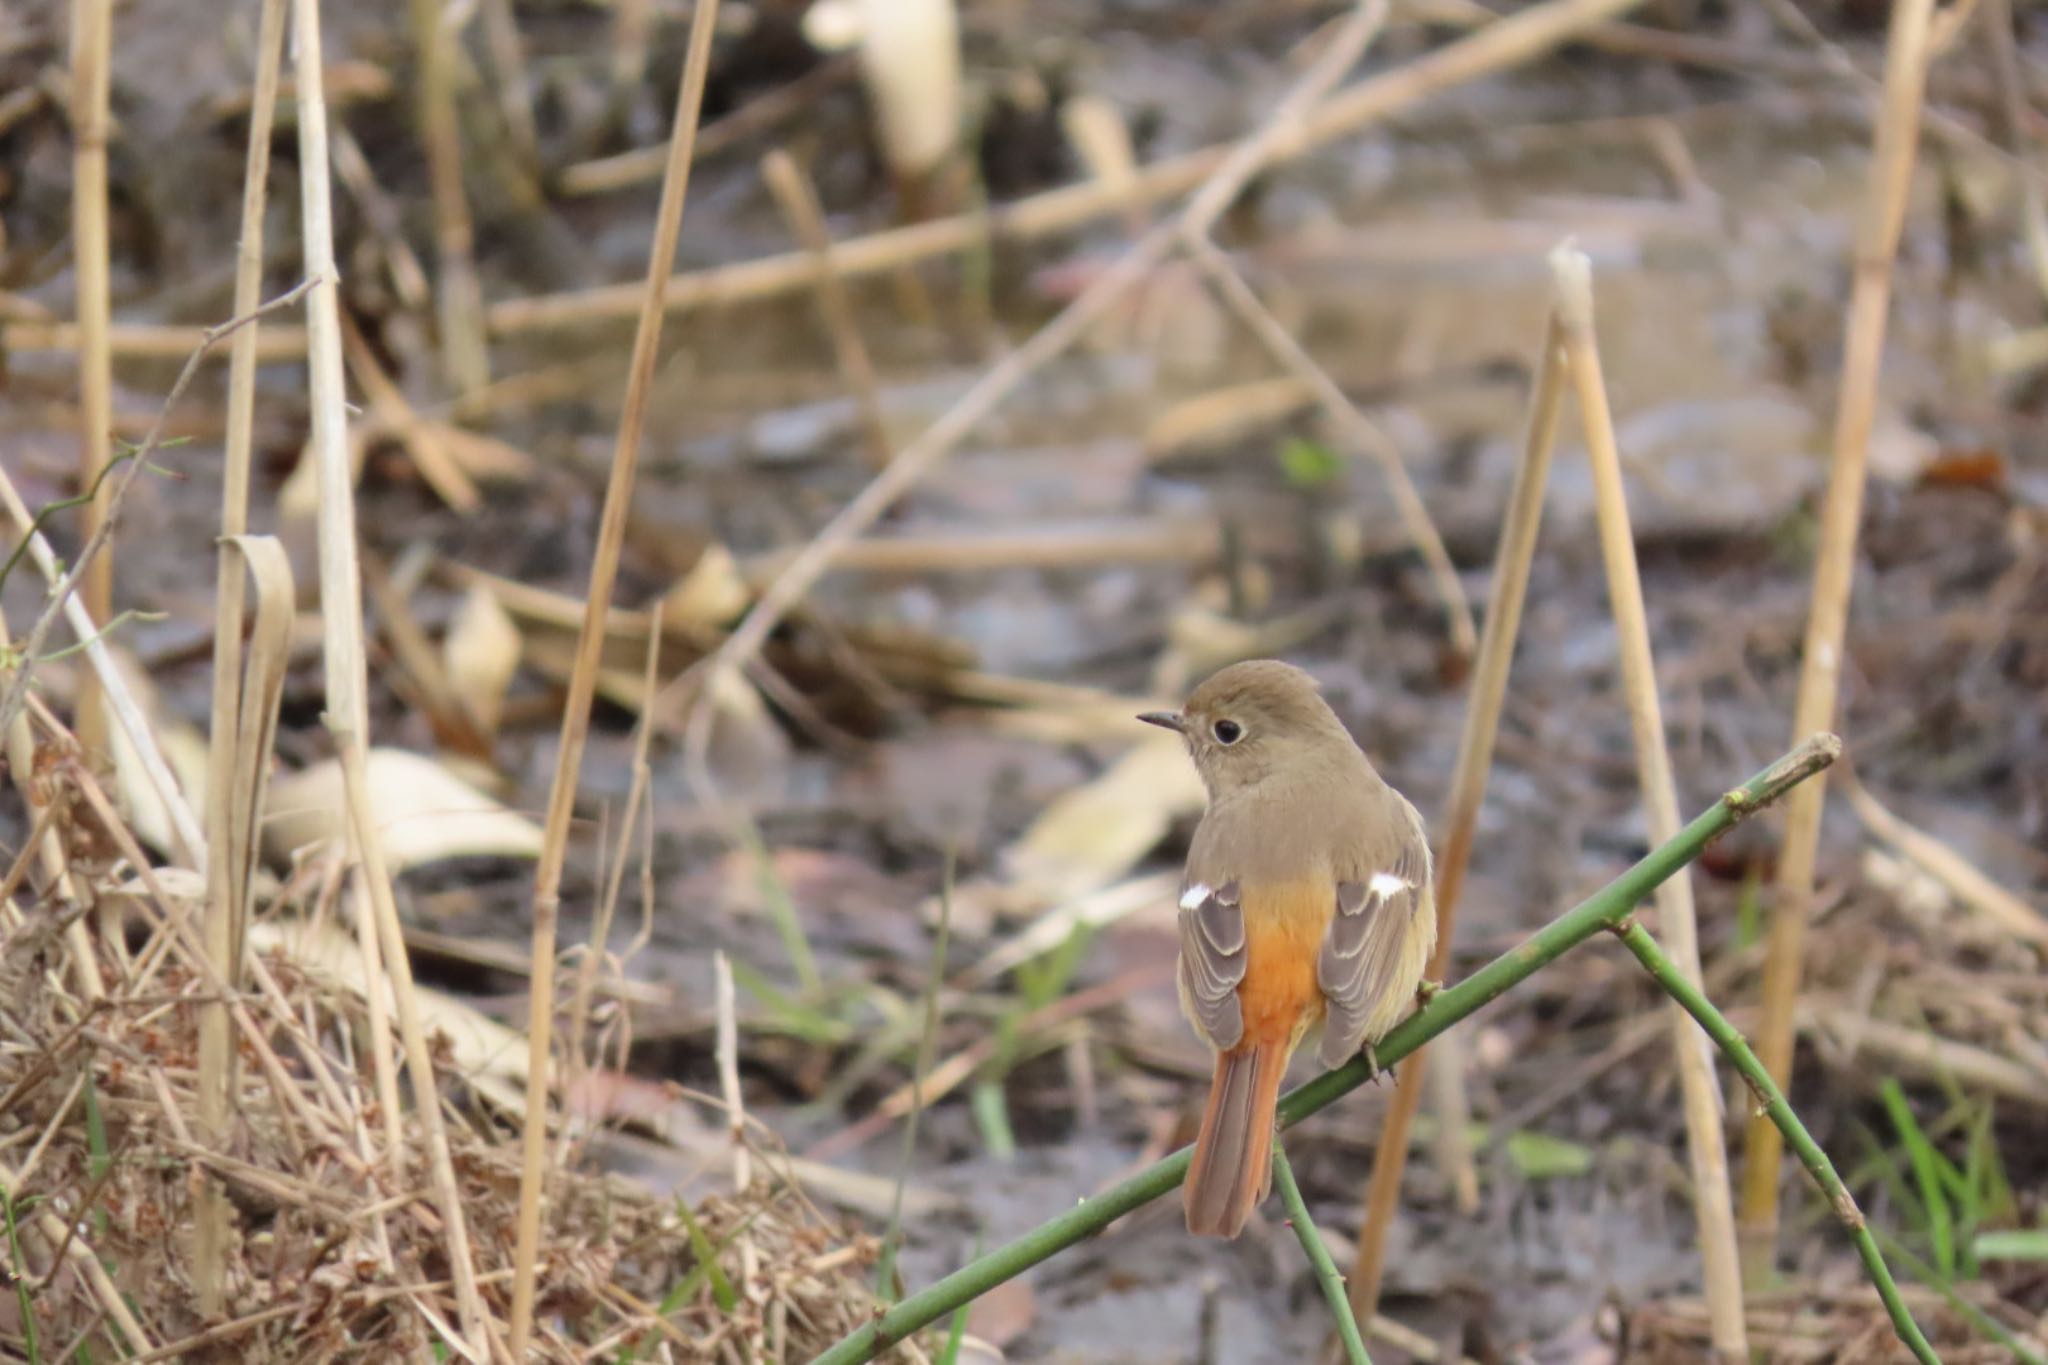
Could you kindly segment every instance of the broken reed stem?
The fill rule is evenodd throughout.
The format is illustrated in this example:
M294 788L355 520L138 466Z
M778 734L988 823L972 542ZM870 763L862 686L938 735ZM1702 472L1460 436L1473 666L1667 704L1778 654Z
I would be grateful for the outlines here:
M1716 836L1773 802L1836 760L1841 742L1832 734L1818 734L1800 744L1699 815L1674 839L1651 852L1613 882L1455 986L1440 991L1381 1040L1375 1052L1382 1067L1394 1064L1593 935L1621 923L1662 881L1693 861ZM1097 1234L1120 1217L1173 1190L1184 1180L1192 1152L1184 1148L1100 1195L1086 1200L894 1306L816 1357L810 1365L861 1365L924 1327L1064 1249ZM1279 1104L1280 1125L1291 1127L1374 1078L1376 1073L1363 1055L1287 1094Z
M687 56L677 95L668 166L662 189L623 406L568 691L534 891L527 1089L521 1144L521 1175L510 1330L512 1358L524 1361L533 1326L545 1175L560 884L582 758L605 637L607 615L623 546L645 415L659 351L665 296L680 232L718 9L717 0L698 0L692 18Z
M857 406L870 465L878 470L888 465L893 451L882 408L876 373L861 334L850 293L837 271L829 228L810 179L786 150L777 148L762 158L761 173L796 239L813 258L818 309L833 347L836 365Z
M1498 728L1538 536L1565 385L1561 330L1554 312L1545 329L1522 450L1500 530L1489 602L1485 613L1454 773L1442 822L1435 876L1437 939L1426 973L1441 982L1451 962L1457 912L1492 762ZM1375 1151L1362 1214L1357 1253L1348 1285L1351 1303L1359 1319L1370 1320L1376 1313L1389 1237L1407 1157L1410 1132L1421 1098L1427 1059L1419 1048L1400 1072Z
M1931 0L1896 0L1888 39L1883 100L1875 138L1874 163L1855 248L1854 278L1829 479L1823 502L1812 598L1792 723L1795 735L1829 726L1834 717L1865 485L1867 454L1878 390L1892 276L1915 160L1927 64ZM1812 896L1825 791L1824 781L1800 792L1788 806L1765 963L1757 1050L1776 1085L1789 1086L1806 923ZM1771 1274L1777 1239L1782 1138L1777 1125L1754 1116L1747 1126L1740 1210L1745 1275L1754 1285Z
M1344 1281L1311 1217L1281 1142L1275 1141L1272 1152L1273 1181L1280 1193L1290 1221L1336 1322L1338 1335L1349 1365L1372 1365L1360 1332L1359 1325L1347 1297Z
M1598 530L1618 648L1621 681L1633 733L1647 836L1658 843L1674 836L1681 824L1621 463L1595 330L1590 259L1567 243L1551 257L1568 368L1574 382L1595 491ZM1675 1000L1669 1010L1686 1123L1691 1182L1712 1348L1721 1365L1743 1365L1749 1355L1720 1097L1708 1041ZM1695 990L1703 986L1695 907L1689 875L1682 870L1657 889L1657 915L1679 969Z
M1387 436L1357 408L1322 367L1266 307L1237 269L1206 235L1189 232L1182 237L1186 250L1228 308L1249 328L1271 357L1304 382L1315 396L1328 421L1354 446L1364 450L1379 466L1412 545L1425 564L1443 606L1452 646L1461 658L1470 658L1476 642L1470 605L1448 551L1395 446Z
M857 538L1026 379L1077 342L1187 234L1205 235L1258 171L1315 116L1318 106L1367 50L1386 20L1388 0L1361 0L1329 45L1257 131L1237 144L1191 198L1177 219L1153 229L1029 340L988 369L953 405L907 446L816 534L765 589L722 646L705 661L706 675L697 690L686 731L685 768L703 772L714 708L704 701L719 694L722 675L736 680L778 623L799 602L847 544Z
M71 125L73 140L72 238L75 285L74 311L79 332L79 487L95 492L81 510L81 542L90 542L110 516L110 491L100 476L109 458L112 426L108 198L108 158L113 0L73 0L71 11ZM107 729L97 680L88 672L80 676L74 725L79 744L89 756L105 757ZM111 620L113 568L110 554L89 562L81 589L88 614L98 623Z
M383 957L383 979L364 982L373 1010L382 1004L387 981L396 1009L437 1210L441 1217L462 1328L472 1358L489 1359L495 1333L478 1288L465 1213L451 1160L432 1062L377 829L369 812L366 781L367 677L339 305L339 275L334 250L319 0L296 0L293 31L305 267L312 284L308 299L309 378L313 453L319 482L318 547L326 697L325 720L338 752L350 805L349 842L374 911Z
M244 554L236 539L246 532L253 442L257 323L238 330L231 343L214 640L206 813L208 885L204 927L206 951L215 973L230 992L240 989L240 956L249 887L239 874L244 862L233 854L241 706ZM268 172L285 24L286 0L263 0L260 12L234 288L234 314L251 314L261 302ZM235 1066L226 1001L209 1001L201 1006L198 1024L198 1136L208 1146L224 1149ZM213 1318L221 1313L227 1221L226 1190L218 1178L202 1173L195 1225L193 1276L202 1317Z
M1697 1022L1742 1076L1757 1101L1757 1113L1787 1140L1853 1241L1868 1276L1888 1312L1900 1340L1923 1365L1941 1365L1938 1357L1911 1315L1856 1202L1831 1163L1742 1035L1731 1025L1682 968L1632 916L1612 929L1674 1002Z
M473 393L489 385L489 363L484 331L481 291L473 257L473 225L463 183L463 150L455 100L456 63L443 0L412 0L412 17L419 73L417 116L428 165L436 229L437 275L435 286L444 380L454 393Z
M990 213L970 212L846 240L834 248L839 274L846 279L888 273L928 259L985 250L990 241L1028 242L1189 192L1216 174L1244 145L1233 141L1174 156L1141 168L1127 186L1088 181L1047 191ZM1520 65L1641 4L1644 0L1546 0L1490 24L1405 65L1360 81L1291 125L1263 154L1265 164L1290 160L1363 129L1438 92ZM673 310L725 306L788 294L809 287L814 272L808 253L801 250L677 276L671 283L667 305ZM497 335L624 319L635 314L640 291L630 284L496 302L487 312L488 329Z

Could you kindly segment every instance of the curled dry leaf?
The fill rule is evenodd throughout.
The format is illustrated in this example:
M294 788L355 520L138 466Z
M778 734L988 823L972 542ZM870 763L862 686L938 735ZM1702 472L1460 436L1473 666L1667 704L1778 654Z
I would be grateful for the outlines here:
M457 778L432 759L403 750L379 748L368 753L368 801L378 820L385 856L393 872L443 859L468 856L537 857L543 844L540 825L512 811ZM282 861L300 847L344 836L347 807L340 764L331 758L273 782L266 805L265 848L270 857Z
M1083 895L1124 875L1161 842L1174 821L1199 812L1205 797L1201 783L1177 736L1165 733L1146 737L1092 781L1053 801L1006 855L1011 873L1039 900L1052 901Z
M733 621L751 604L753 597L731 552L721 544L713 543L706 546L690 569L666 595L663 601L663 618L670 623L702 627L721 627Z
M521 662L522 636L503 605L488 587L478 582L468 589L443 640L443 664L450 686L487 740L495 740L506 694Z

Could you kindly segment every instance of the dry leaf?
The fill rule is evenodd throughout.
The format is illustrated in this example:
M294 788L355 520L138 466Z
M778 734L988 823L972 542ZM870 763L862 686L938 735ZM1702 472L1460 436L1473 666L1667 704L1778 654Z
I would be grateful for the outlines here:
M752 596L730 551L720 544L708 544L689 571L666 595L663 601L663 618L667 623L706 627L722 627L737 618L752 602Z
M541 827L456 778L432 759L404 750L379 748L368 753L368 807L376 814L385 857L393 872L441 859L469 856L538 857L543 839ZM338 760L329 759L273 782L266 805L265 849L272 858L281 861L308 844L344 837L347 813L342 774Z
M1174 821L1200 811L1205 792L1178 736L1163 733L1147 736L1090 783L1070 791L1050 804L1007 854L1006 861L1015 877L1047 901L1081 896L1126 874L1163 839Z
M523 639L507 610L487 586L478 583L469 587L443 641L443 665L452 691L467 709L486 741L496 738L505 697L520 664Z

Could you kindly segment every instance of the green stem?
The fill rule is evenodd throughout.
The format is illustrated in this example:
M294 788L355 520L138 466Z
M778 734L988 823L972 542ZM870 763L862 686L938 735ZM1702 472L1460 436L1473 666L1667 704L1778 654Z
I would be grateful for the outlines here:
M1825 1153L1814 1140L1744 1038L1700 991L1693 987L1643 926L1630 918L1615 927L1615 932L1661 987L1695 1019L1736 1068L1757 1099L1761 1111L1783 1135L1850 1234L1866 1270L1890 1316L1899 1337L1922 1365L1940 1365L1939 1359L1908 1310L1861 1211Z
M1720 801L1602 890L1456 986L1441 990L1375 1046L1380 1066L1391 1066L1587 938L1619 923L1660 884L1696 858L1715 837L1829 765L1840 754L1840 739L1824 732L1808 739ZM814 1359L811 1365L860 1365L960 1306L1112 1224L1115 1220L1176 1188L1184 1179L1192 1153L1184 1148L1104 1193L1084 1201L884 1311ZM1363 1055L1282 1097L1279 1108L1282 1125L1291 1126L1359 1087L1376 1074Z
M1311 1218L1282 1146L1276 1142L1272 1154L1274 1174L1286 1210L1336 1320L1339 1334L1350 1365L1372 1365L1346 1292L1345 1283Z

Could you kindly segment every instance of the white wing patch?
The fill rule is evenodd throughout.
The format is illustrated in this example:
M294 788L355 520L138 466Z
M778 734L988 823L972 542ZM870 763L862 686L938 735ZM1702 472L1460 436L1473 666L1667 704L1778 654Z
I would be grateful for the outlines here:
M1368 883L1369 893L1375 898L1383 901L1389 900L1402 893L1413 889L1414 883L1397 875L1385 872L1375 872Z
M1196 883L1189 886L1184 892L1179 901L1180 908L1189 911L1197 911L1211 895L1211 890L1206 884Z

